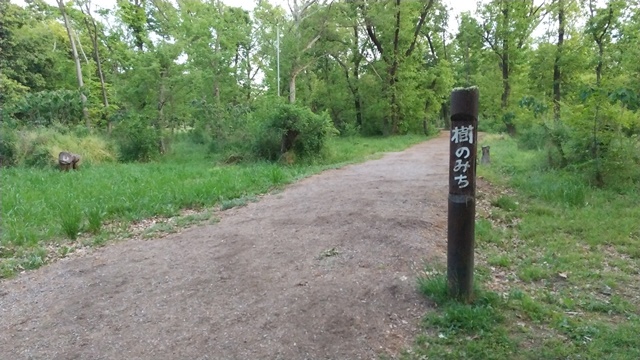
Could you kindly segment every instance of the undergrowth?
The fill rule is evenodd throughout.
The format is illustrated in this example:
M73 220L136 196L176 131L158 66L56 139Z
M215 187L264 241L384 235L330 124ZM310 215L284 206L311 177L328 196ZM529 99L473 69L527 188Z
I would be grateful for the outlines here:
M401 356L407 359L640 359L640 266L640 207L636 206L640 198L638 186L596 188L589 185L589 176L574 169L557 170L546 166L546 152L520 149L513 139L487 136L482 145L491 145L492 165L478 165L479 176L489 183L480 183L477 196L476 245L476 302L467 306L448 299L444 274L430 270L419 282L419 289L438 306L425 316L422 331L414 345Z

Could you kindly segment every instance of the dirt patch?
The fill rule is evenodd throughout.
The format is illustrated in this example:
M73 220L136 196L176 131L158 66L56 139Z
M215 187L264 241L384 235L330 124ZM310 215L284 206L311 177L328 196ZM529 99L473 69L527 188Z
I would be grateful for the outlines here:
M315 175L247 206L224 211L218 224L195 227L160 239L126 241L67 258L0 284L0 354L7 359L268 359L372 359L383 353L393 354L411 343L429 303L417 293L415 283L425 260L442 261L446 253L446 215L448 138L445 132L439 138L417 145L403 152L386 154L383 158Z

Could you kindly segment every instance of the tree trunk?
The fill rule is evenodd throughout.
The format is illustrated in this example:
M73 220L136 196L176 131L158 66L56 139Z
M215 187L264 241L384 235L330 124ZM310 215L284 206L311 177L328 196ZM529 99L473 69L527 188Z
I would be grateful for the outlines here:
M251 63L250 50L248 46L245 50L246 64L246 78L245 89L246 91L245 96L247 103L249 103L251 99L251 78L252 68Z
M88 65L89 63L88 56L87 58L85 51L84 53L83 47L81 43L79 34L75 33L78 46L82 55L83 59L84 59L86 64Z
M390 94L390 116L391 124L389 124L389 117L383 118L383 131L385 134L398 132L400 123L400 105L397 92L398 75L397 74L399 66L401 60L399 54L400 13L400 4L401 0L395 0L395 25L392 50L391 56L388 56L388 52L385 52L381 42L376 35L372 24L372 20L366 15L366 2L362 2L359 6L363 13L365 20L365 25L367 33L387 66L387 94ZM430 0L424 3L423 8L414 30L412 42L403 55L403 59L410 57L415 48L418 36L425 21L426 17L435 0Z
M219 77L220 73L218 59L219 54L220 50L220 41L219 34L216 34L216 40L214 54L215 59L213 63L214 81L214 87L213 91L216 104L220 105L220 84Z
M396 0L396 7L395 5L396 12L395 16L396 20L394 29L392 63L388 70L389 82L389 86L391 93L390 105L391 117L391 125L390 134L397 134L400 120L400 108L397 95L397 74L399 63L399 48L400 16L400 0ZM386 125L384 130L389 131Z
M66 14L65 6L63 0L56 0L62 15L64 22L65 27L70 41L71 47L76 69L76 72L79 89L82 92L84 87L82 71L80 60L74 39L72 30ZM86 123L87 128L90 129L91 125L87 107L86 106L87 99L85 95L81 93L81 99L83 110L83 117Z
M81 11L86 12L85 15L89 18L91 22L91 27L89 23L85 18L85 23L87 27L88 32L90 33L93 47L93 52L94 60L97 65L97 73L100 81L103 104L104 109L103 114L107 122L107 129L109 136L112 131L112 123L108 116L107 112L109 105L104 75L102 68L100 54L99 55L98 32L97 25L95 21L90 12L89 4L87 2L84 11L81 6Z
M167 100L166 91L165 81L167 70L163 68L160 72L160 85L158 103L158 117L156 123L156 128L159 134L159 148L161 154L165 154L167 149L164 137L162 131L165 127L166 124L164 111L164 107Z
M354 39L355 43L354 46L354 60L353 77L354 85L353 87L354 103L356 114L356 126L361 127L363 122L362 119L362 102L361 97L359 93L359 72L360 63L362 59L359 49L359 37L358 26L357 24L353 26L354 34Z
M565 24L564 13L564 4L563 0L558 0L558 38L555 61L554 64L553 85L554 105L554 118L556 122L560 120L560 112L561 90L561 75L560 62L562 54L562 50L564 39Z
M294 71L291 76L289 83L289 102L290 104L294 104L296 100L296 80L298 73L299 72Z
M510 86L509 75L510 72L509 67L508 55L509 54L505 53L501 68L502 68L502 74L503 92L501 98L501 108L505 111L508 107L511 88Z
M502 73L503 91L501 99L501 109L506 110L509 104L510 90L511 90L510 85L509 78L511 69L510 68L510 59L509 55L510 47L508 36L504 35L502 43L502 48L501 67ZM509 10L508 1L504 1L504 6L502 10L504 25L502 26L506 27L509 22Z

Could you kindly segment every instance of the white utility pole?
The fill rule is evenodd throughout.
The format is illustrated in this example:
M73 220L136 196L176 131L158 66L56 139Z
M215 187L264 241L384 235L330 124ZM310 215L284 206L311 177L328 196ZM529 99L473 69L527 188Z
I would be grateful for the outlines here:
M280 96L280 32L278 24L277 27L277 39L276 43L277 53L277 92L279 98Z

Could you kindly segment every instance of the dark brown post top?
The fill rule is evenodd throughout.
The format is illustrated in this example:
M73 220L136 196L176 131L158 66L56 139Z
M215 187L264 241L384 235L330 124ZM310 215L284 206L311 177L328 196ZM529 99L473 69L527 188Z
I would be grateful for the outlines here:
M456 121L460 117L470 117L477 120L478 116L479 98L479 93L478 88L474 86L475 87L463 88L457 88L453 89L450 99L451 101L451 113L452 121ZM468 121L472 121L470 118Z

